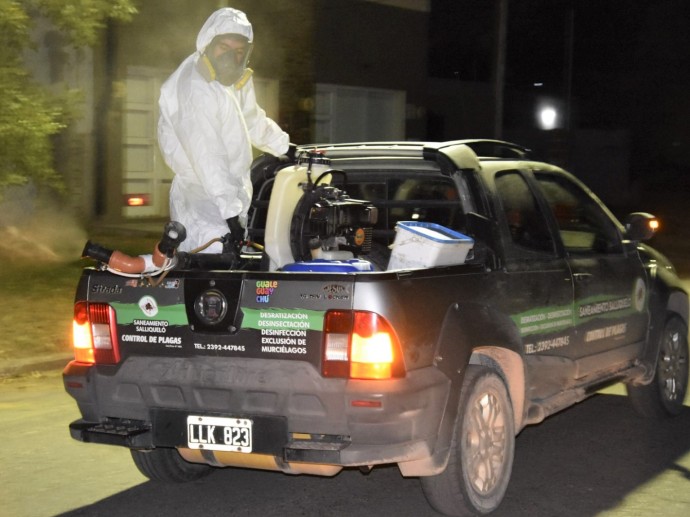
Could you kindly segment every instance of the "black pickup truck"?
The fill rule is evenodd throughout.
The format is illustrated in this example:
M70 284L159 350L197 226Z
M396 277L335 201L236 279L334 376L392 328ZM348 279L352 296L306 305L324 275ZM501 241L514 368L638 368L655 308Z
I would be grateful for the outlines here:
M83 272L75 297L75 359L64 370L64 387L77 402L82 418L69 426L76 440L129 447L136 466L151 479L173 482L193 481L220 467L245 467L330 476L349 466L366 470L380 464L397 464L403 476L420 476L423 491L433 508L447 515L486 513L498 508L510 479L516 435L526 426L581 401L609 384L625 382L633 406L645 416L664 417L680 413L688 384L688 297L668 260L643 242L652 236L657 220L647 213L632 213L622 225L580 181L558 167L532 160L525 149L505 141L467 140L441 143L364 143L301 147L297 164L259 158L253 168L254 202L244 246L227 246L222 254L176 252L185 230L170 222L145 269L117 260L119 254L88 242L84 252L99 263Z

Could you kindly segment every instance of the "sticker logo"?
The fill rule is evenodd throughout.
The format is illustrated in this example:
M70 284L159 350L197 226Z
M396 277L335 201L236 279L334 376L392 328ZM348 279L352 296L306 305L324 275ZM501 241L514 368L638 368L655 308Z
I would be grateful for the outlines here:
M91 292L101 294L121 294L123 291L122 287L118 285L109 286L100 284L96 284L91 287Z
M361 228L357 228L355 232L354 238L354 242L356 246L361 246L364 244L366 237L365 231Z
M347 287L343 285L339 284L328 284L322 288L326 298L330 300L349 300L349 291Z
M266 280L262 281L256 281L256 303L270 303L270 298L278 288L278 281L273 281Z
M156 300L152 296L146 295L139 300L138 304L143 313L148 317L154 317L158 312L158 308Z

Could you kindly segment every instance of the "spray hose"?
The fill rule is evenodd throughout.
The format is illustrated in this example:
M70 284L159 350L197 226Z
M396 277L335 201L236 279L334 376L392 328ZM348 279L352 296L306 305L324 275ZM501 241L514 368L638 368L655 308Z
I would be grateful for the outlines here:
M145 255L131 256L117 250L111 250L87 240L81 258L89 258L99 261L102 269L117 275L132 278L148 279L153 286L160 284L170 270L180 267L232 268L239 256L239 251L228 254L206 254L200 253L216 242L227 243L229 236L215 238L200 246L186 253L178 253L177 249L186 237L186 230L182 224L178 222L172 221L166 224L161 240L156 245L152 254ZM264 252L264 247L260 244L247 240L239 244ZM154 283L153 277L157 277Z
M106 271L122 276L135 278L152 277L165 274L176 266L177 262L176 251L180 244L186 237L186 230L180 222L171 221L166 224L161 238L155 247L153 254L135 256L131 256L117 250L110 250L90 241L87 242L82 253L82 258L90 258L105 264Z

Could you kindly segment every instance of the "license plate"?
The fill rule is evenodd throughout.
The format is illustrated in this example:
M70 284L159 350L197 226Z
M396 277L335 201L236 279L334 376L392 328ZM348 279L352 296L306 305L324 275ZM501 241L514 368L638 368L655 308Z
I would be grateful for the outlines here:
M192 449L200 449L252 453L252 431L253 423L251 419L240 418L214 417L189 415L187 419L187 429L188 447Z

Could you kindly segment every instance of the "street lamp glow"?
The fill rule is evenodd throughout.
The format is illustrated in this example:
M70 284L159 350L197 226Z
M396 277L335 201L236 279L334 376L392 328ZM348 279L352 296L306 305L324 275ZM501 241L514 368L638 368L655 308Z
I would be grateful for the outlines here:
M558 114L555 108L551 107L542 107L539 113L539 122L541 129L548 130L553 129L557 127Z

